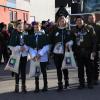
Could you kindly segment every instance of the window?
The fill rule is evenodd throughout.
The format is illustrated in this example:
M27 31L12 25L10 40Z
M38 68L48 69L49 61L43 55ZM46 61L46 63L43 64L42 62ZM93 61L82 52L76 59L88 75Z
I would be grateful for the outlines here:
M24 21L28 21L28 13L23 13L23 19Z
M26 21L28 21L28 14L26 12Z
M9 2L16 3L16 0L6 0Z
M25 19L25 13L23 13L23 19L25 22L26 17Z
M13 11L10 11L9 14L10 22L13 21Z
M14 16L14 21L18 20L17 19L17 12L15 10L14 14L13 18Z

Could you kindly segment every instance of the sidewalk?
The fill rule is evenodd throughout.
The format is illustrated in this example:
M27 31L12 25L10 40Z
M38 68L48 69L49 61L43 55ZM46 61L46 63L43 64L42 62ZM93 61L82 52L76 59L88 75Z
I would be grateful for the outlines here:
M11 77L11 73L9 72L5 72L3 66L1 66L0 69L0 93L11 92L14 90L15 82L14 81L14 77ZM54 89L57 88L57 74L56 76L57 72L56 74L56 69L51 69L47 71L48 77L48 85L49 89L53 89L52 88ZM75 86L78 82L77 75L77 70L70 70L69 73L69 82L71 85L71 86L75 84ZM27 83L26 82L27 88L28 91L34 90L35 87L34 82L35 84L34 79L35 78L29 78L28 74L27 73L27 79L26 81ZM43 85L42 74L40 77L40 89L42 89ZM21 83L20 81L20 85L21 87Z
M41 92L40 90L40 92L36 94L33 92L35 88L35 85L34 78L29 78L27 73L27 76L26 84L27 90L28 92L26 94L20 93L16 94L18 93L13 93L15 84L14 80L15 79L10 76L11 75L7 76L7 75L0 76L3 79L1 80L0 81L0 100L100 100L100 85L93 87L95 88L91 90L91 89L86 88L82 90L78 90L77 88L78 82L77 74L77 70L69 70L69 84L70 84L68 88L69 89L63 90L64 91L58 93L56 90L57 88L57 79L56 70L54 69L50 70L48 70L48 86L49 90L46 92ZM39 83L40 88L41 90L43 86L43 82L42 77L41 75ZM21 90L21 80L20 82L20 92Z
M5 66L3 65L4 64L0 65L0 81L8 79L12 78L11 77L11 72L7 71L4 71Z

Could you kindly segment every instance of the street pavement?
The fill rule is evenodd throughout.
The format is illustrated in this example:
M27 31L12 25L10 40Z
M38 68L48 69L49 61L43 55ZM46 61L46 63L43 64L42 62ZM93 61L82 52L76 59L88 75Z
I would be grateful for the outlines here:
M69 81L70 85L69 85L68 89L61 91L63 92L58 92L56 91L57 87L57 78L56 71L53 67L53 69L49 69L48 72L48 84L49 90L47 92L43 92L41 91L38 93L37 94L33 92L35 88L34 82L34 78L29 78L28 73L27 75L27 79L26 84L28 93L24 94L20 92L20 93L16 94L18 93L13 93L15 84L14 82L14 78L12 76L11 78L11 73L7 72L6 73L3 69L3 65L1 68L0 66L0 100L100 100L100 85L94 86L94 89L88 89L86 86L86 88L82 90L78 90L77 88L78 84L77 71L77 69L73 69L69 70ZM41 90L43 86L42 75L40 77L40 88ZM21 80L20 82L20 88L21 86ZM21 91L21 87L20 90Z

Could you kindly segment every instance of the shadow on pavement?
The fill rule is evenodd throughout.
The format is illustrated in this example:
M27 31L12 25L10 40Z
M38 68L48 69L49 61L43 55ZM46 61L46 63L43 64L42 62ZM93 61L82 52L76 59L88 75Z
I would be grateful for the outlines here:
M77 88L74 86L73 86L66 90L61 91L63 92L58 92L56 91L56 87L50 88L48 92L41 92L37 93L37 94L32 91L28 91L26 94L20 93L14 93L12 92L0 94L0 100L100 100L100 86L98 85L97 87L96 85L94 89L88 89L86 88L82 90L75 89Z

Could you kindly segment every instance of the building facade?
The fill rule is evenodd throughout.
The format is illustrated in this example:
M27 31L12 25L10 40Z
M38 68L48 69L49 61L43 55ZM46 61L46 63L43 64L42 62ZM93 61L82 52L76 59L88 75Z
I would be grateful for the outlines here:
M29 15L29 11L21 9L16 8L16 0L0 0L0 16L3 16L1 17L0 18L0 22L4 22L6 24L10 23L11 21L15 21L20 19L21 20L23 21L21 22L28 21L29 17L28 19Z
M23 14L24 21L25 19L28 23L30 20L30 0L16 0L16 7L17 9L21 9L27 11L29 11L29 13L26 12L24 13Z
M21 19L23 23L25 21L31 22L35 20L38 21L46 20L51 19L49 20L55 21L55 0L0 0L0 16L3 16L1 17L0 18L0 22L2 22L2 21L7 24L12 21L15 21Z
M17 9L21 9L25 10L30 11L30 2L31 4L30 0L16 0L16 7Z
M35 21L33 20L39 21L46 20L51 19L49 20L55 21L55 0L30 0L30 21Z
M6 0L0 0L0 5L6 5Z
M17 8L16 7L16 0L7 0L7 5L6 3L7 7Z

